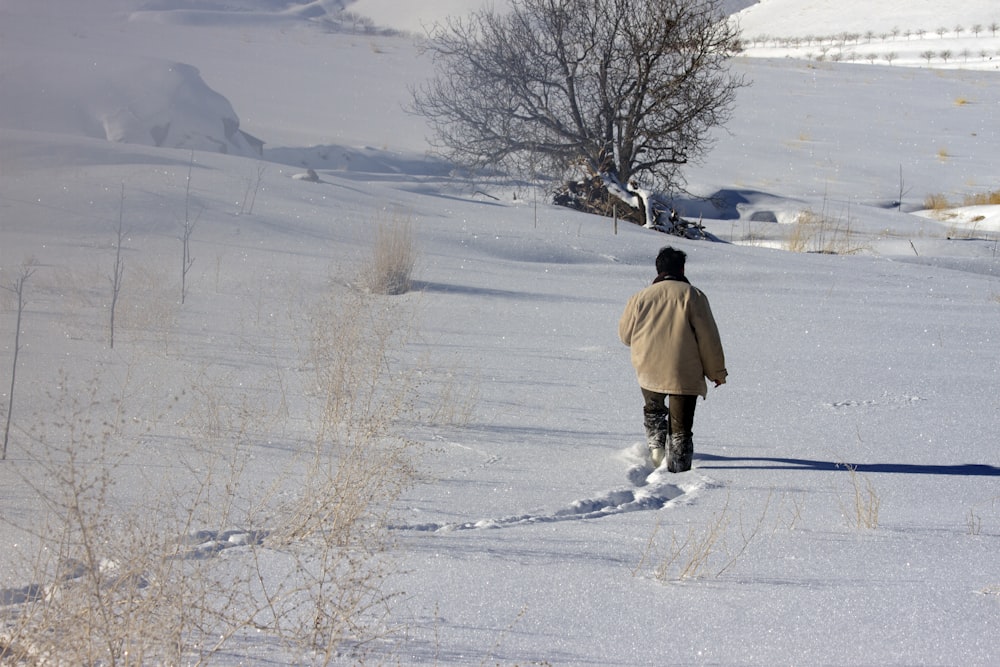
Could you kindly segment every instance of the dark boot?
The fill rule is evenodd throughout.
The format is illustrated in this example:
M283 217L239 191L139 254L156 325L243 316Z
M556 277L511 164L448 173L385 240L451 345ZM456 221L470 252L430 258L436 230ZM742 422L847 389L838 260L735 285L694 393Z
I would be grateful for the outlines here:
M687 434L678 433L671 436L669 450L667 453L667 465L668 471L672 473L685 472L691 470L693 455L693 441L692 436Z
M666 457L666 444L669 439L670 431L668 413L656 412L656 413L644 413L644 425L647 439L647 443L654 468L658 468Z

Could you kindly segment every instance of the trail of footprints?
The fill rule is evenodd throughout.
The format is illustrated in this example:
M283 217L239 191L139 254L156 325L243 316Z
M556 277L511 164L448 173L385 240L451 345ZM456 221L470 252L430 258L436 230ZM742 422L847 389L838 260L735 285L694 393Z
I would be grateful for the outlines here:
M621 458L630 464L625 473L628 485L589 497L575 500L560 508L548 513L531 513L450 523L395 524L390 527L395 530L434 533L445 533L454 531L507 528L532 524L595 519L635 511L657 510L705 485L705 480L695 473L672 474L663 469L653 470L642 443L638 443L621 453ZM266 532L233 530L229 531L199 531L183 537L177 543L174 558L211 558L226 549L241 546L264 544ZM19 588L0 589L0 606L20 604L41 598L61 585L71 585L85 574L80 563L66 561L56 583L49 586L34 584ZM491 457L481 465L488 466L495 463L500 457ZM115 563L102 564L102 568L115 569Z
M506 528L533 524L595 519L628 512L660 509L672 501L691 492L702 485L702 481L696 474L688 473L673 475L664 469L653 470L643 446L640 442L622 453L622 458L631 463L626 472L628 486L611 490L594 496L575 500L560 508L548 513L530 513L481 519L464 522L441 523L395 524L391 527L396 530L442 533L465 530Z

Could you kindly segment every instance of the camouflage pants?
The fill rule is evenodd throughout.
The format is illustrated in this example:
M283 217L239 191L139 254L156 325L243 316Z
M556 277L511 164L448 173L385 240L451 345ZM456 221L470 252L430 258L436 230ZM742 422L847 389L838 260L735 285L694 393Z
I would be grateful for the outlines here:
M668 395L641 389L645 400L644 409L644 421L649 449L665 449L668 472L684 472L692 469L693 445L692 430L697 399L697 395ZM657 460L654 456L654 465Z
M691 438L695 411L697 403L697 395L668 395L644 389L641 389L644 399L644 416L648 419L661 419L667 422L668 428L668 434L676 434Z

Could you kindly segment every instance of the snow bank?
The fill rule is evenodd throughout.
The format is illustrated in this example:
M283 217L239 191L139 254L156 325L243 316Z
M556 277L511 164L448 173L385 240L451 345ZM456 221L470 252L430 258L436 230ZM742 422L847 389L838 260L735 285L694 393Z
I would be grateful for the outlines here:
M964 233L968 236L977 233L993 233L1000 232L1000 205L979 205L977 206L964 206L941 211L920 211L915 214L923 217L940 221L956 230L953 235L960 235Z
M260 155L261 143L240 130L240 121L229 101L206 84L195 67L181 63L155 59L121 59L110 57L75 58L66 53L49 53L42 56L37 54L10 65L0 78L5 94L4 104L0 108L0 127L100 138L117 142L255 156Z

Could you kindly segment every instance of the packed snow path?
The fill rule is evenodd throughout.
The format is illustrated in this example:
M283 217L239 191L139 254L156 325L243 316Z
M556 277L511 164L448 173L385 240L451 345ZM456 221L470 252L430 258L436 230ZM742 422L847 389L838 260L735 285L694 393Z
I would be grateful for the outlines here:
M694 471L675 475L662 468L653 470L642 443L636 443L621 453L621 458L631 464L625 474L631 486L613 489L591 497L578 499L554 511L546 513L529 513L459 522L405 524L393 524L392 529L399 530L444 533L459 530L506 528L531 524L594 519L630 512L661 509L669 503L688 496L710 484L710 480Z

